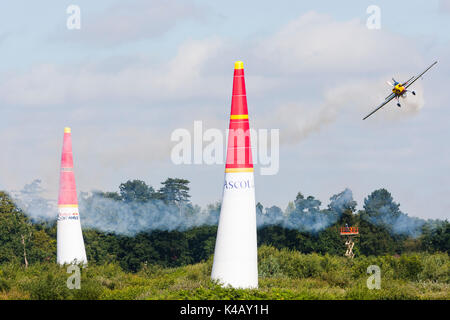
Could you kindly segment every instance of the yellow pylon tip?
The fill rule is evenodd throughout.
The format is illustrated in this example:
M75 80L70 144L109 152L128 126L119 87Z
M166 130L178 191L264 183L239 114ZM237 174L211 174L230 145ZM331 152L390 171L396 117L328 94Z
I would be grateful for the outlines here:
M235 69L243 69L244 67L243 62L241 61L236 61L235 64Z

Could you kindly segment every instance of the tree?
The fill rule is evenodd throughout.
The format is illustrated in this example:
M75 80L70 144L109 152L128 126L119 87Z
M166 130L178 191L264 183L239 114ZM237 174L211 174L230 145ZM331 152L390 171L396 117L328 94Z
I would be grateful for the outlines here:
M111 199L116 201L120 201L123 200L121 195L117 192L98 192L97 191L96 196L100 196L107 199Z
M284 221L284 217L283 212L280 208L276 206L272 206L272 207L265 208L265 213L264 213L258 209L257 210L257 223L258 227L263 227L267 225L283 225Z
M155 192L152 187L147 185L144 181L138 180L128 180L127 182L120 184L119 188L120 192L121 199L126 202L147 202L155 197Z
M303 195L299 192L294 203L295 205L296 211L304 213L315 213L319 211L320 211L320 209L321 201L314 198L313 196L309 196L305 199Z
M163 187L159 189L158 193L159 193L161 199L167 204L172 204L176 205L179 209L181 214L183 208L189 205L189 198L190 198L188 185L190 182L189 180L176 178L169 178L165 180L167 181L162 182Z
M313 197L314 196L309 196L306 198L299 192L294 202L295 210L291 212L287 218L286 227L304 231L315 232L319 231L323 229L329 225L328 217L321 212L320 208L321 202Z
M450 224L447 220L441 221L437 220L435 221L430 221L422 227L422 235L421 239L422 245L422 249L431 252L439 251L444 252L450 252Z
M27 264L26 253L26 244L25 239L29 239L30 228L29 227L28 220L21 210L17 208L7 193L0 192L0 252L2 253L0 256L0 263L12 261L21 261Z
M288 216L293 212L295 211L295 206L293 202L291 201L289 201L287 206L285 210L285 215Z
M39 225L32 225L31 221L24 214L14 203L7 193L0 191L0 264L4 262L18 262L22 263L26 266L31 263L45 259L49 260L54 256L55 250L54 241L44 232L38 229Z
M379 189L372 192L364 201L364 209L368 217L372 218L375 221L382 223L389 223L389 221L400 216L401 212L399 209L400 205L394 202L393 198L389 192L385 189Z
M208 204L206 210L210 217L211 224L217 224L219 220L221 208L221 202L218 201L212 204Z
M375 224L368 219L366 211L360 211L358 214L359 219L360 247L361 253L365 255L376 255L391 254L395 252L396 246L395 239L392 237L390 232L384 226Z
M351 190L347 188L345 190L341 192L330 197L330 202L328 206L328 209L339 214L345 211L355 212L357 204L353 199L353 196Z
M274 222L279 221L281 221L283 218L283 211L277 206L273 206L269 208L265 208L265 214L271 221L272 219L274 223L272 224L277 224Z
M263 206L259 201L256 206L256 213L257 215L261 215L263 212L264 207Z

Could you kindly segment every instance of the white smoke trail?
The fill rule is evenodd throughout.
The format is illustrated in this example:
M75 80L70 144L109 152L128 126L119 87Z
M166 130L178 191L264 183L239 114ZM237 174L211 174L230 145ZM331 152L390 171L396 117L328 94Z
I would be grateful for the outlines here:
M334 122L338 118L339 114L348 113L353 117L355 117L355 121L359 121L383 101L385 97L376 92L389 93L381 78L379 81L366 81L362 80L340 85L336 87L327 89L324 93L323 102L315 104L309 105L297 102L291 102L280 105L265 116L259 125L261 127L276 127L281 128L280 135L281 143L290 144L295 144L301 141L313 133ZM415 89L419 93L415 96L409 93L405 99L401 98L400 101L402 107L398 108L394 100L392 101L370 118L373 121L397 121L416 114L422 109L425 103L423 96L423 91L422 86L419 81L414 84Z

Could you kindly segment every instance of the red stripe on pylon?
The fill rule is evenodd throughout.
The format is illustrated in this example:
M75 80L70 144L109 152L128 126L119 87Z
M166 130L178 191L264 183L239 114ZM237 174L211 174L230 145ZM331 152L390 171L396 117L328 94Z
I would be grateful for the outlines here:
M77 199L75 179L73 169L73 157L72 150L71 133L69 128L65 128L61 160L60 184L59 189L58 205L78 205Z
M246 95L244 71L242 62L236 62L234 73L230 120L228 142L227 152L226 169L249 168L253 168L250 136L247 103Z

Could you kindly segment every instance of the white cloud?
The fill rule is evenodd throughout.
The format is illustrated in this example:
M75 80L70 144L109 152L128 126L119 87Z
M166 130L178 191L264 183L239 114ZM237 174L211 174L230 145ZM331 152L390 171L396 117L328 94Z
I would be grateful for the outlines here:
M130 103L144 100L148 101L188 99L194 97L206 97L217 91L217 85L211 84L211 78L205 71L209 63L208 59L220 49L220 41L216 39L208 39L203 41L187 41L180 47L177 56L162 65L132 64L114 72L100 71L94 66L81 67L77 66L67 67L48 64L36 66L24 74L8 75L0 85L0 99L9 104L30 105L52 105L88 101L119 101Z
M76 32L71 32L58 35L57 38L63 39L71 42L75 40L80 42L84 42L94 46L103 45L111 46L157 37L163 35L181 22L191 19L199 20L204 18L204 8L199 7L192 1L170 0L163 0L141 1L136 0L131 2L123 3L118 4L106 10L100 14L91 16L81 6L82 22L81 29Z
M368 72L378 71L387 67L403 65L420 60L418 55L410 42L399 36L379 30L369 30L360 20L356 19L341 22L335 20L330 16L313 12L308 12L288 24L272 36L262 41L255 49L255 54L268 69L274 72L286 73L313 72L317 73L348 72L360 72L364 70ZM409 52L407 56L400 59L393 59L393 47L401 47L403 51Z

